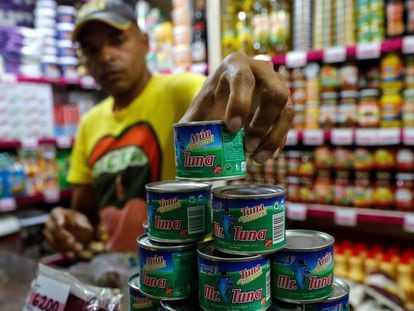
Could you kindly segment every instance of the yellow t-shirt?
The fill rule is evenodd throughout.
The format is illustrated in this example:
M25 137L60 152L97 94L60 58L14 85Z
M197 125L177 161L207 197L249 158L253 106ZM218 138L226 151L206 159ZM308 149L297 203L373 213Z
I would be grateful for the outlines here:
M122 206L131 198L146 198L145 183L161 180L174 179L175 173L173 138L173 129L172 124L178 122L189 106L205 80L204 76L191 73L179 73L170 75L159 74L152 76L145 89L130 105L119 111L113 111L114 102L113 98L109 97L89 110L81 119L71 157L70 169L68 175L68 181L73 184L94 184L99 198L99 205L103 207L109 205Z

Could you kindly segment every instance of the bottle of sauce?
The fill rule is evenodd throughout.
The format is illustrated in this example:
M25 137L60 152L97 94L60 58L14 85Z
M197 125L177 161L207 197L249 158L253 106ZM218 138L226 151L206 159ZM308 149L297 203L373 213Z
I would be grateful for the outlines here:
M403 0L388 0L386 6L387 30L386 32L388 37L399 36L403 34L405 30L404 15L404 5Z

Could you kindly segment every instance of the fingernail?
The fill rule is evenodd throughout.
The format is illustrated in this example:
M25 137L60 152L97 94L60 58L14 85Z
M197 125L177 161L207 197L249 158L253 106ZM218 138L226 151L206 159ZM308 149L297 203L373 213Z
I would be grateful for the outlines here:
M229 130L233 132L239 130L242 126L243 119L239 116L236 116L232 117L229 123L228 128Z
M246 145L246 151L251 153L255 151L259 145L260 143L260 139L258 138L251 138L247 140Z
M273 153L272 158L275 159L279 156L280 148L277 148L275 152Z
M267 151L261 151L254 156L254 157L257 162L262 163L263 163L270 158L271 154L271 152Z

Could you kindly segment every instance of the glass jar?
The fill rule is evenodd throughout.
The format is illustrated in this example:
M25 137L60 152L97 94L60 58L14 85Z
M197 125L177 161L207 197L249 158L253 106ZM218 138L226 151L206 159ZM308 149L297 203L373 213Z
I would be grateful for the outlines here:
M380 122L380 118L379 95L379 91L376 89L365 89L360 92L360 99L357 110L357 116L358 126L363 127L378 127Z
M413 172L414 170L414 151L408 148L402 148L400 149L399 149L396 155L396 162L397 170L400 171L409 172Z
M321 102L319 114L319 124L321 128L331 128L335 126L337 122L337 112L338 100L338 96L337 92L325 92L321 94Z
M321 169L328 169L333 167L335 162L335 158L333 152L329 147L325 146L320 146L316 148L314 152L315 156L314 155L315 160L315 164L316 168Z
M376 175L376 179L374 191L374 207L381 209L386 209L390 210L394 208L394 188L391 182L391 174L388 172L378 172Z
M375 169L378 170L387 170L395 168L396 166L395 152L393 150L386 148L377 148L374 152L374 161Z
M413 127L414 127L414 89L406 89L403 94L404 94L404 99L402 109L402 127L406 128Z
M340 94L341 100L340 98L340 103L338 109L338 113L337 122L339 127L354 127L357 123L357 117L356 119L357 114L358 98L359 93L356 91L342 91Z
M400 211L410 212L414 212L414 174L397 174L396 179L395 201L396 209Z
M404 4L403 0L388 0L386 7L386 14L387 36L391 37L395 36L399 36L403 34L405 30L404 17Z
M299 193L300 185L300 181L298 177L294 177L290 176L288 177L287 178L286 197L286 198L288 201L293 202L300 202L300 197Z
M353 206L360 208L368 208L372 207L374 190L371 182L369 172L356 172L355 176L354 189L354 193Z
M353 186L350 180L350 173L346 171L338 171L336 177L334 187L334 203L335 205L346 206L352 206L353 204Z
M330 173L331 172L322 170L323 171L318 171L316 180L315 181L314 186L315 198L315 202L319 204L332 204L334 195L333 190L333 181L330 177Z
M293 151L289 151L286 153L287 157L287 172L289 176L299 176L299 168L301 161L301 152L292 150Z
M383 94L380 99L381 113L381 119L380 123L381 127L397 127L397 128L401 127L401 116L402 104L403 100L401 95L399 91L395 89L390 89L388 90L384 90Z
M373 156L371 152L368 148L363 147L359 147L354 150L353 154L354 162L354 166L355 170L360 171L364 171L372 169L374 166L374 160Z

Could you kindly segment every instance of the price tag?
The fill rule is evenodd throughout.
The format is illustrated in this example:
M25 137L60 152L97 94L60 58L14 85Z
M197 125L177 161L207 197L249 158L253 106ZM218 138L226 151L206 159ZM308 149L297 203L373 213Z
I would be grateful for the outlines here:
M332 129L331 134L331 143L334 145L352 145L353 143L353 130L351 129L343 129L337 128L339 129Z
M378 129L356 129L355 136L355 141L356 145L364 146L377 145L378 143Z
M412 233L414 233L414 214L412 213L408 213L404 215L404 222L403 227L404 231Z
M15 210L17 206L15 198L11 197L9 198L1 198L0 201L0 211L5 212L11 211Z
M346 47L342 46L336 46L338 47L333 47L327 48L324 50L323 57L323 61L326 63L333 63L344 62L346 59Z
M305 205L303 204L292 203L288 203L287 206L287 218L293 220L303 221L306 220L307 214L307 209Z
M296 146L298 143L298 134L296 130L290 130L288 133L287 138L286 145L291 146Z
M90 89L96 88L96 83L92 76L82 76L80 79L80 83L82 87Z
M391 128L387 129L380 129L378 135L379 139L378 143L380 144L378 145L395 145L400 143L401 141L400 129L398 128Z
M359 59L376 59L380 57L381 53L381 45L378 41L378 43L362 43L357 45L356 50L356 58Z
M286 63L287 67L294 68L302 67L306 65L307 63L307 53L302 51L291 51L293 52L288 52L286 55Z
M316 129L314 130L308 130L304 131L303 136L303 142L305 145L309 145L318 146L323 144L324 142L324 134L323 130Z
M45 202L48 203L55 203L59 202L60 198L60 191L57 189L45 189L43 192L43 197Z
M414 36L405 36L403 39L402 48L402 52L406 54L414 53Z
M26 305L23 309L25 311L38 311L49 310L64 311L65 307L70 291L70 285L62 283L42 275L39 275L36 279L35 284L33 288L30 292Z
M414 128L407 128L403 129L403 137L402 139L404 144L407 145L414 145Z
M206 74L207 68L207 64L205 63L195 63L197 64L192 64L190 67L190 71L195 73L202 74Z
M21 146L23 149L27 149L32 150L37 149L39 145L38 139L33 137L26 137L21 139Z
M59 148L63 149L67 149L71 147L72 145L72 138L69 136L57 136L56 139L56 143Z
M357 222L357 213L355 210L344 208L336 208L335 211L334 216L334 220L335 224L345 226L356 226Z
M2 73L1 80L2 82L13 83L17 82L17 78L16 76L12 74L4 73L3 75Z

